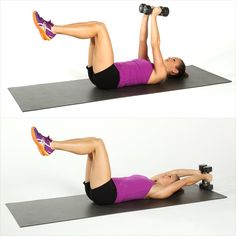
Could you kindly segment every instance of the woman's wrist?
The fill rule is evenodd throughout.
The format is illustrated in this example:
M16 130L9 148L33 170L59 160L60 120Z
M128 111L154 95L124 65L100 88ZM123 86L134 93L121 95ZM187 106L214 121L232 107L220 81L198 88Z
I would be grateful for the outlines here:
M151 18L154 19L156 19L157 15L153 14L151 14Z
M146 19L150 18L149 17L149 15L143 14L143 18Z
M204 180L208 181L209 179L209 174L207 173L203 173L201 174L202 176L202 180Z

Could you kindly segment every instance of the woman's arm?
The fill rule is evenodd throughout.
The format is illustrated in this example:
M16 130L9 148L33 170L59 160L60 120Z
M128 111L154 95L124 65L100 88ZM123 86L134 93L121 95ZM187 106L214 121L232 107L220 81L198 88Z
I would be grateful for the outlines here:
M149 60L148 53L147 41L148 35L148 25L149 15L147 15L143 14L143 16L141 24L139 39L139 47L138 58L142 58L148 60Z
M176 169L169 171L153 176L151 179L155 181L156 180L161 176L168 175L177 175L179 177L191 176L192 175L200 174L202 173L198 170L192 169Z
M157 22L157 15L159 15L161 11L161 9L159 8L154 8L151 15L151 44L153 56L154 66L154 70L152 74L149 82L152 84L158 83L159 82L165 79L167 75L167 72L165 67L163 58L161 53L160 46L160 36L158 27Z
M202 180L207 180L205 181L211 182L212 180L212 175L210 174L197 174L195 175L189 176L175 182L167 186L160 189L148 197L158 199L163 199L167 198L183 187L186 186L192 185Z
M201 171L194 169L173 169L175 170L168 171L164 174L171 175L175 174L179 177L192 176L192 175L201 174Z
M166 173L172 174L176 174L178 177L182 177L196 175L201 174L201 171L193 169L177 169L173 170Z

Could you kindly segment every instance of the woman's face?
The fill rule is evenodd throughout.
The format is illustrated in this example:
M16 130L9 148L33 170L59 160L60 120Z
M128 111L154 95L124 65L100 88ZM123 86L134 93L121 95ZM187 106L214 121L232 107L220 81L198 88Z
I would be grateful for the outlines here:
M159 177L157 182L162 185L166 186L175 182L180 179L179 178L177 175L164 175Z
M166 59L165 58L164 62L167 69L167 72L171 74L177 74L178 72L177 68L180 64L181 63L181 59L177 57L170 57Z

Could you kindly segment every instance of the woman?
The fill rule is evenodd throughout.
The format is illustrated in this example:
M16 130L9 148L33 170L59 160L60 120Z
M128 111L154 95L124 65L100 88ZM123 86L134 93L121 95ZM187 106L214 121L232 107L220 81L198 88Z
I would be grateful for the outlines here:
M209 182L212 180L212 175L208 174L202 174L199 170L183 169L179 169L170 171L154 176L150 179L141 175L134 175L127 177L117 178L111 177L111 170L108 155L104 143L101 139L91 137L87 138L75 139L63 141L56 141L44 136L33 126L31 130L32 137L39 150L42 155L47 156L51 154L56 150L60 150L74 153L80 155L87 155L87 160L85 180L84 183L87 196L95 203L101 205L111 204L140 199L163 199L167 198L183 187L194 184L202 180L205 180Z
M102 89L111 89L142 84L155 84L165 80L167 77L180 78L185 74L185 63L179 58L173 57L163 60L160 48L160 37L156 18L161 12L161 7L154 7L151 16L151 43L154 63L151 63L148 57L147 39L148 31L148 23L149 15L143 15L140 32L139 46L138 59L126 62L114 62L114 56L111 41L106 27L104 23L94 21L64 25L55 25L50 21L44 20L35 10L33 13L33 20L41 35L44 40L50 40L58 34L61 34L75 37L81 39L90 39L90 43L88 57L88 66L87 64L88 76L93 84Z

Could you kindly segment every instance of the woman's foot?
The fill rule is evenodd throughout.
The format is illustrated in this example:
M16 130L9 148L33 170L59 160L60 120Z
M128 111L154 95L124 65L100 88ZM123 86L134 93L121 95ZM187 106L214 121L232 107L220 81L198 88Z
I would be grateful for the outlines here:
M39 134L38 130L34 127L31 128L31 133L33 140L37 146L41 154L41 155L46 156L50 155L54 150L55 149L52 149L50 145L52 141L52 140L49 136L47 137L43 136L40 132Z
M52 27L55 25L50 21L47 21L45 20L41 17L40 16L37 11L34 11L33 13L33 17L34 23L38 30L39 30L41 37L45 40L51 40L56 34L55 35L52 31Z

